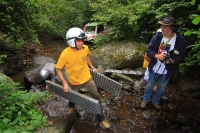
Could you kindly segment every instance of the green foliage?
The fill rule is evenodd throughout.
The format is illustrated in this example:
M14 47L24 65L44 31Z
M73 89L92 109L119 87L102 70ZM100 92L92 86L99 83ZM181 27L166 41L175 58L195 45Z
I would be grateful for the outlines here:
M91 4L91 8L95 11L95 15L94 13L92 20L106 22L111 23L115 28L116 26L116 31L115 38L120 39L136 39L136 35L137 35L141 34L137 32L139 28L139 25L138 20L140 17L140 13L144 12L149 6L151 2L146 0L138 1L132 1L108 0L98 0L98 2Z
M181 63L180 66L180 71L183 75L184 74L188 71L189 71L192 66L200 65L200 27L199 29L195 30L197 29L188 29L184 34L185 36L189 36L193 34L196 35L196 39L197 38L195 43L189 46L187 47L191 49L188 55L185 59L185 62ZM199 25L200 21L200 15L191 15L195 17L193 18L192 23L195 25ZM198 9L199 11L200 9L200 4Z
M0 64L4 63L3 62L2 59L7 57L7 55L0 55Z
M39 11L40 17L36 19L37 25L36 29L37 29L38 34L46 33L53 36L58 36L64 38L67 30L72 27L77 27L82 28L84 23L89 21L91 16L91 12L89 6L89 1L91 0L78 0L74 1L68 0L37 0L38 5L43 8Z
M0 43L2 44L6 44L9 46L16 47L20 47L26 43L28 41L34 42L35 44L39 44L39 41L37 37L36 31L34 27L36 25L34 20L39 17L37 14L39 10L38 4L31 0L16 0L18 1L12 0L1 0L0 5L0 31Z
M190 29L185 34L185 35L190 32L198 37L194 38L188 38L193 41L188 41L190 46L189 47L191 51L186 59L187 60L194 59L193 62L187 65L195 65L198 60L199 34L199 27L198 23L200 10L199 4L197 0L123 0L50 0L0 0L0 44L6 44L7 46L18 47L22 46L27 43L31 42L38 46L40 43L38 36L43 34L43 33L64 38L67 30L72 27L83 27L84 24L90 21L97 21L106 22L110 25L116 27L115 34L112 38L119 40L138 40L142 32L146 32L148 34L154 35L156 30L159 28L158 21L163 19L168 16L172 16L176 19L179 26L179 33L184 34L185 29ZM110 39L109 37L101 36L95 40L97 46ZM192 23L189 19L193 19Z
M89 6L91 0L78 0L74 1L68 0L1 0L0 3L0 40L0 44L5 44L12 47L22 47L26 43L32 42L36 45L40 45L40 42L38 38L39 35L45 33L54 36L60 36L64 38L67 30L72 27L78 27L82 28L84 23L88 22L92 16L92 12Z
M191 21L187 18L193 13L196 13L196 9L198 5L199 4L191 4L191 0L175 0L170 0L162 3L162 5L157 5L159 3L153 3L155 4L157 8L156 12L155 13L157 20L161 20L166 17L169 16L173 16L177 21L178 26L179 24L179 32L180 34L184 34L185 28L194 27L191 25ZM184 13L183 11L184 9Z
M156 30L159 28L158 21L163 19L168 16L172 16L177 19L177 21L179 25L179 31L182 35L183 34L184 28L187 27L191 27L190 21L188 20L188 16L189 16L193 13L198 12L195 10L198 4L189 4L192 2L189 0L166 0L148 0L134 1L126 0L122 1L118 0L98 0L98 2L94 2L91 6L92 10L96 11L95 12L92 19L96 21L100 21L112 23L111 24L116 27L116 33L115 38L120 39L134 39L134 40L138 39L142 32L146 31L146 32L151 34L155 34Z
M185 63L180 65L182 73L187 72L191 66L199 64L200 53L199 52L199 24L198 26L199 20L199 15L194 16L199 13L199 3L195 0L146 0L138 1L122 0L124 1L116 0L99 0L90 5L95 12L92 19L98 21L102 21L111 23L112 25L116 27L116 31L115 38L118 39L132 39L136 40L140 36L142 32L144 32L150 35L154 35L156 31L159 27L158 21L163 19L168 16L172 16L176 19L179 26L179 33L183 35L186 29L191 29L186 32L185 35L189 33L196 36L196 38L191 37L185 39L188 39L189 46L188 47L188 51L190 51L189 55L185 59ZM193 19L192 24L188 17Z
M97 35L93 41L91 42L95 45L91 48L94 49L103 44L107 43L112 39L112 35L104 34L99 34L101 35Z
M42 111L36 108L35 107L35 106L37 102L41 102L41 103L47 100L49 95L47 92L38 93L34 94L28 93L24 91L20 90L18 90L20 87L18 83L14 83L11 79L6 76L0 75L0 98L1 96L0 105L0 132L5 133L16 133L29 132L31 133L33 130L38 128L42 126L46 126L46 117L42 115Z

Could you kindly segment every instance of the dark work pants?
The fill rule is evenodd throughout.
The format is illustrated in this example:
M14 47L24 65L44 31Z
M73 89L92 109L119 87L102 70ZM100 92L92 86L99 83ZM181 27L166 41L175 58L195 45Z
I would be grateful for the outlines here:
M100 98L100 94L99 96L98 90L92 78L91 77L88 81L80 85L71 85L71 89L77 92L81 92L80 91L81 88L85 88L87 91L92 97L93 98L99 101L101 106ZM96 114L96 117L99 122L102 122L100 121L104 120L104 116L99 114ZM69 102L68 106L70 107L74 107L76 105L70 101ZM102 107L101 110L101 111L103 115Z

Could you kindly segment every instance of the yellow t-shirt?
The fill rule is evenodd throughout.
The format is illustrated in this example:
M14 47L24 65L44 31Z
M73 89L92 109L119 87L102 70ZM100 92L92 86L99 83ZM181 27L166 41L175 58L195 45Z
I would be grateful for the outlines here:
M84 83L90 79L91 77L91 76L87 62L86 56L87 57L90 53L90 51L88 47L89 46L83 45L83 48L81 50L75 51L70 47L67 47L61 54L56 65L56 68L61 69L65 66L65 68L69 81L72 85L79 85Z

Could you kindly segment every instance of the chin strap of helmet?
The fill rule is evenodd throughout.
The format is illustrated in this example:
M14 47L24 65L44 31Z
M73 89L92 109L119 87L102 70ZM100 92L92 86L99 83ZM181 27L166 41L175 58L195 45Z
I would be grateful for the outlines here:
M76 41L76 39L75 37L74 44L75 42L75 47L74 48L78 50L81 50L77 48L77 45L75 41Z
M67 38L67 42L68 41L75 38L76 37L70 37L72 38Z
M81 50L77 48L76 43L74 48L78 50Z

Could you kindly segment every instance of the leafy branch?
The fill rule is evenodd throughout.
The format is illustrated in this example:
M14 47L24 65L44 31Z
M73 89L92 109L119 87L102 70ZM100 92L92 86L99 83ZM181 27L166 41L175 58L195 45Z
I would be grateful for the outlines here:
M20 87L19 83L15 83L8 77L2 74L0 74L0 98L1 96L0 105L0 132L3 133L12 133L33 132L33 130L38 128L42 126L46 126L47 125L46 120L47 117L43 116L41 111L39 108L35 108L36 103L40 102L41 103L45 102L48 98L49 96L48 92L41 92L34 94L28 93L25 91L20 90L19 91Z
M200 65L200 28L197 30L191 29L187 29L187 31L183 34L186 36L196 35L196 40L194 44L187 47L191 49L187 57L185 57L185 62L184 62L179 65L180 67L180 71L183 75L184 74L188 71L189 71L192 66ZM192 23L195 25L199 25L200 21L200 15L192 14L194 15L190 15L194 17L193 18ZM200 4L198 7L198 10L200 10Z

